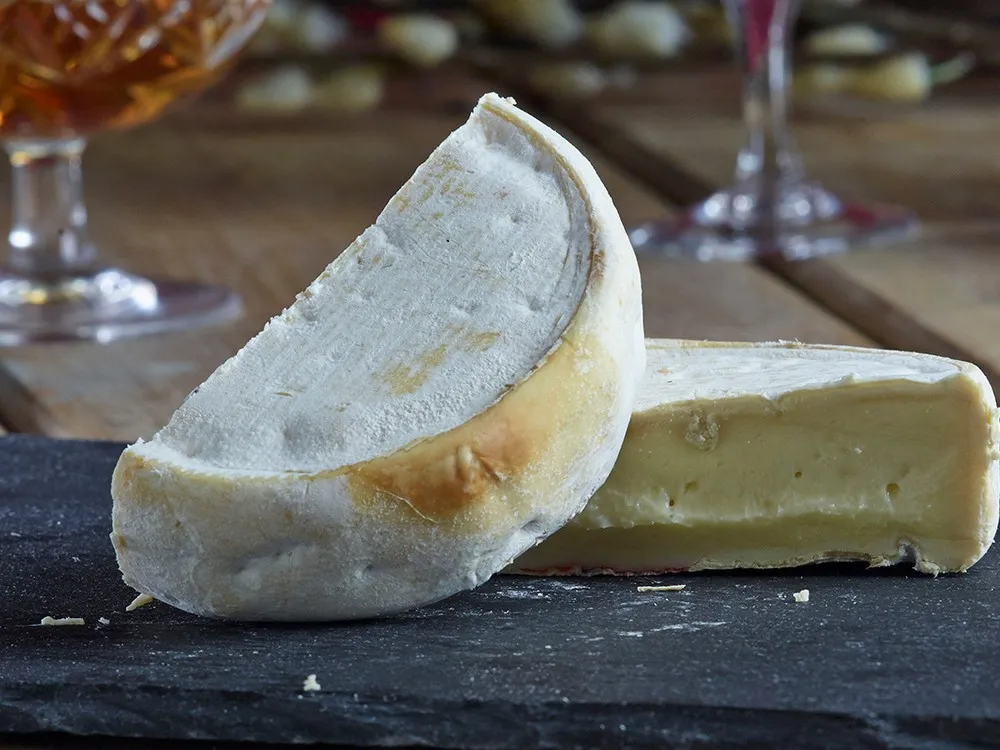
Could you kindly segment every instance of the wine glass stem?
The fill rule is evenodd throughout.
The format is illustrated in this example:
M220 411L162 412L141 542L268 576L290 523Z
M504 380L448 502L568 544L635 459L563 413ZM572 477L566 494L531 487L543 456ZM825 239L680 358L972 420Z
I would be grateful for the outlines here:
M782 191L802 180L803 172L789 133L787 100L790 77L790 34L799 10L800 0L725 0L728 18L733 34L737 59L743 77L743 110L748 139L738 155L735 178L735 193L745 196L744 206L760 218L773 213Z
M33 279L56 279L93 270L97 252L87 237L87 214L82 195L81 157L86 143L82 138L61 140L26 140L8 141L5 145L12 168L12 221L9 237L8 269L16 274Z

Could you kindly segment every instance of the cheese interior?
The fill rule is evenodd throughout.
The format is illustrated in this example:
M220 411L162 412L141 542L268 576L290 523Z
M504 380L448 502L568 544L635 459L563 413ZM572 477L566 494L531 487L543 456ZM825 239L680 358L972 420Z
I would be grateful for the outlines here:
M821 560L863 560L883 565L912 555L919 568L930 572L965 569L983 555L997 527L997 464L994 396L982 374L971 365L925 355L832 347L768 346L694 346L651 341L646 381L623 448L610 478L575 520L514 563L517 570L623 571L786 566Z

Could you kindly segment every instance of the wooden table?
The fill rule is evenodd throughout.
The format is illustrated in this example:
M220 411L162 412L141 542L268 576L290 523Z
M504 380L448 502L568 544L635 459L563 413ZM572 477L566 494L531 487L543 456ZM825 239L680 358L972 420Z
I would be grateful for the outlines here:
M390 196L445 135L462 122L479 94L491 89L512 93L582 146L602 174L626 223L665 215L726 180L741 136L735 79L728 67L651 76L639 90L611 94L585 102L555 102L510 85L504 75L492 80L452 69L395 91L382 111L346 121L311 114L280 120L244 117L211 100L147 128L96 138L86 158L86 176L93 228L107 259L144 274L226 283L242 294L246 315L231 325L102 345L75 344L0 350L0 423L6 430L127 441L155 432L187 393L295 297L374 218ZM981 365L996 386L1000 375L1000 153L993 146L1000 137L999 81L984 79L943 92L937 100L919 107L813 105L796 116L796 130L811 176L852 197L900 202L918 210L925 223L920 238L905 244L804 263L701 264L645 258L642 262L647 335L736 340L784 339L914 349L969 359ZM1 749L68 746L64 741L0 738ZM7 210L7 180L0 183L0 212Z

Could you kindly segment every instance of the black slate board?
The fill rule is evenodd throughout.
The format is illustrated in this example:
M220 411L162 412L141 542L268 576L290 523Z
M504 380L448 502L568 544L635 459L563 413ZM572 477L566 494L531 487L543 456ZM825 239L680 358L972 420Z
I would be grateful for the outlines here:
M420 611L382 621L324 626L231 625L192 617L158 603L125 615L132 593L120 581L109 541L109 479L120 445L11 437L0 439L0 732L26 733L50 731L121 736L460 748L724 748L737 746L887 748L1000 746L1000 561L994 552L968 574L934 579L899 570L869 571L850 566L821 566L773 575L685 575L670 580L689 584L683 593L639 594L635 586L648 580L497 578L477 590ZM83 627L38 627L44 615L85 617ZM322 691L302 693L303 679L317 673ZM809 604L795 604L790 595L805 586L813 593Z

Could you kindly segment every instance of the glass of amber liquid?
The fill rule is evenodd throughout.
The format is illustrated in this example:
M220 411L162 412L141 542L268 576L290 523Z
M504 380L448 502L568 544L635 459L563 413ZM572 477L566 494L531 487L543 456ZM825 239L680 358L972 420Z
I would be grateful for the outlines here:
M80 339L101 341L224 321L239 314L239 299L226 288L204 284L152 280L103 264L87 230L87 212L82 198L81 159L87 137L99 131L129 127L152 120L171 104L212 84L226 69L266 16L268 0L0 0L0 135L12 166L12 206L7 258L0 270L0 345Z

